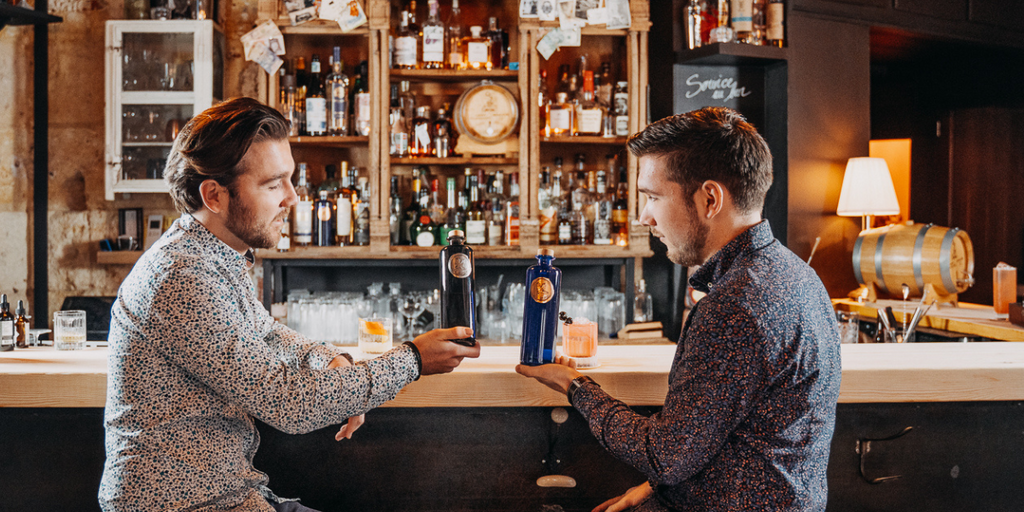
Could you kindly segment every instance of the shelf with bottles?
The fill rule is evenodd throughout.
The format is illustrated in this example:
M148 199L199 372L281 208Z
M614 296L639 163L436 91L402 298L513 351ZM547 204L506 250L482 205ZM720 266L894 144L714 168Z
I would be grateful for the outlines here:
M289 136L288 141L293 147L324 147L343 148L368 145L369 141L369 136L335 136L331 135L323 136L303 136Z
M676 54L676 64L699 65L728 65L733 66L764 65L787 61L787 49L773 46L759 46L732 42L734 43L715 43L702 46L691 50L687 49Z
M366 37L370 31L366 25L347 32L342 32L339 27L338 23L332 20L315 19L296 25L292 25L289 17L285 17L274 20L283 35L314 35L341 36L355 36Z
M498 81L518 81L519 70L497 69L492 70L452 69L391 69L389 73L391 82L403 80L416 81L445 82L460 82L485 80Z
M519 165L519 159L506 157L492 156L479 156L473 157L455 156L442 158L436 157L393 157L389 158L392 165L450 165L454 166L473 165Z
M676 0L682 2L676 6L681 14L681 24L677 25L677 32L673 40L677 63L701 65L745 65L758 64L764 61L786 61L786 36L785 32L786 6L784 0Z
M586 144L601 145L624 146L628 139L628 136L618 136L606 137L598 135L582 136L579 135L575 136L541 136L540 141L544 143L569 144Z

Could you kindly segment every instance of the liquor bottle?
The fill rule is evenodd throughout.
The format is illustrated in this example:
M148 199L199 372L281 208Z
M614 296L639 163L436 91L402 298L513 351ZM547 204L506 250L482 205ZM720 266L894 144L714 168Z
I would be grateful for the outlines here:
M519 246L520 212L519 197L520 193L518 172L510 174L510 187L509 198L505 204L504 235L504 244L510 246Z
M548 125L550 129L550 136L566 136L572 134L572 129L575 123L574 120L575 115L573 106L569 101L567 92L558 92L555 97L555 102L551 104L549 108Z
M491 67L487 69L504 69L503 62L507 59L505 47L503 41L502 31L498 28L497 17L489 17L488 22L488 30L485 36L491 40L490 53L490 59Z
M752 16L753 14L753 0L731 0L730 10L731 14L731 28L733 29L736 42L747 43L753 30Z
M438 226L434 222L430 215L426 199L419 203L419 207L416 219L410 227L411 238L418 247L428 247L437 245Z
M445 207L440 200L439 193L439 179L434 177L431 181L431 192L428 204L428 209L430 213L431 217L435 224L440 226L444 221L446 208ZM444 239L439 238L439 242L443 242Z
M503 184L504 179L502 171L499 170L491 176L491 186L486 198L489 211L486 215L487 216L488 246L501 246L504 242L504 236L503 236L505 212L504 205L505 202Z
M404 158L409 156L409 132L408 119L402 106L399 94L399 84L391 84L391 103L389 119L390 123L390 155L395 157Z
M338 191L341 186L337 177L337 167L332 164L325 165L325 179L317 189L317 193L326 190L329 198L334 199L337 195ZM343 166L342 179L344 179L345 169ZM344 162L342 166L347 165Z
M605 109L595 100L594 89L594 79L592 70L584 72L583 90L575 105L575 117L576 123L573 131L573 135L601 135L604 124Z
M416 114L412 121L410 151L410 155L414 157L428 157L433 155L433 141L432 124L430 118L430 106L421 106L416 108Z
M327 191L321 190L319 193L319 198L314 204L316 215L316 221L314 224L314 241L316 246L330 246L334 245L334 236L336 231L335 216L335 206L330 200Z
M646 283L644 279L640 279L638 283L634 300L634 309L633 322L638 323L653 321L653 300L651 295L646 291Z
M710 30L709 37L711 43L725 43L732 42L735 37L733 29L730 25L730 0L717 0L717 17L715 29Z
M295 65L296 87L295 103L299 120L298 127L298 134L306 133L306 104L305 100L308 92L308 76L306 70L305 59L302 57L297 57Z
M307 181L307 163L299 163L299 175L297 184L295 188L297 199L292 216L294 223L292 230L293 238L293 242L299 246L308 246L312 244L313 240L313 196Z
M586 209L591 200L591 195L587 189L586 182L587 178L585 172L577 172L576 177L576 187L572 193L571 231L571 237L570 244L575 245L584 245L593 242L593 225L591 220L587 218Z
M353 221L352 215L355 192L351 178L348 161L342 161L341 166L342 184L336 191L336 236L337 244L341 246L347 246L352 244L353 240L353 235L352 231Z
M463 37L463 28L459 0L452 0L452 8L447 22L448 44L447 67L450 69L463 69L463 58L461 41Z
M686 31L687 45L688 49L692 50L702 46L702 34L703 8L704 2L701 0L689 0L686 10Z
M389 220L390 240L391 246L402 245L408 242L401 237L402 214L402 199L399 193L399 176L392 176L391 181L389 201Z
M422 52L421 67L424 69L443 69L445 66L445 28L438 17L438 0L431 0L428 2L429 10L429 15L422 27Z
M410 0L407 11L409 12L408 19L409 30L415 35L418 41L422 39L422 27L417 23L418 15L417 3L416 0Z
M627 174L625 168L621 167L619 171L619 179L617 184L615 200L612 207L612 243L617 246L624 247L628 246L629 241L628 198L628 188Z
M409 27L409 12L403 10L398 32L395 36L394 43L395 48L393 62L396 69L417 69L417 64L418 42L416 34Z
M711 37L711 31L717 26L718 14L718 0L698 0L701 7L701 30L700 35L702 46L707 45L712 43Z
M416 95L410 90L410 83L407 79L399 82L399 102L403 110L407 124L408 124L407 128L411 134L411 126L412 120L415 116Z
M291 246L290 223L291 212L286 212L280 231L280 236L276 248L278 252L289 252Z
M465 236L461 230L453 230L448 235L448 239L444 241L445 246L440 252L439 259L441 294L441 328L468 327L473 331L474 336L450 341L472 347L476 342L476 305L475 282L475 262L472 248L465 244Z
M411 230L412 225L415 221L418 214L421 184L420 171L419 167L412 168L412 186L411 199L408 205L403 212L402 228L403 244L415 245L415 239L412 237Z
M326 134L327 128L327 100L324 92L321 74L321 65L318 54L313 54L310 66L310 76L308 86L308 92L306 98L306 132L312 136L322 136Z
M618 81L613 94L613 111L615 131L615 135L621 137L629 135L629 114L628 107L629 103L628 86L628 82L624 81Z
M551 129L549 116L550 104L550 98L548 93L547 78L547 71L542 69L540 73L538 93L539 118L541 125L541 132L544 137L551 136Z
M439 237L442 245L449 245L448 238L451 232L456 231L462 232L464 238L465 228L465 211L462 205L458 201L458 197L456 193L456 178L450 177L446 180L447 198L447 208L444 215L444 223L440 226Z
M766 37L770 46L783 47L785 43L784 29L785 15L785 5L782 0L770 0L766 7Z
M348 101L349 95L349 81L343 72L344 64L340 56L340 47L334 46L333 53L332 73L327 77L327 94L330 101L329 109L330 114L328 130L331 136L346 136L349 132L349 105Z
M361 176L357 178L358 185L357 187L356 202L353 207L353 244L357 246L364 246L369 245L370 237L370 194L369 181L368 177ZM353 169L353 174L358 174L358 169Z
M524 303L521 355L521 363L530 366L553 363L555 355L555 340L558 318L561 278L561 270L551 265L554 259L554 250L543 248L538 250L537 263L527 270L525 286L527 291Z
M752 23L752 30L744 42L748 44L762 46L766 44L766 0L753 0L751 21Z
M552 189L550 171L548 167L544 167L541 172L538 193L539 223L539 239L542 244L553 244L557 243L557 208Z
M6 293L0 296L0 351L10 351L14 350L16 342L16 338L15 317L11 314Z
M464 183L463 188L458 191L458 204L463 208L463 212L468 212L469 206L469 192L472 180L471 181L472 172L471 168L467 167L464 170Z
M599 75L595 75L595 96L598 102L603 105L607 110L612 105L613 91L615 83L612 79L611 72L611 64L608 62L602 62L599 73Z
M487 243L486 230L486 221L485 212L481 205L478 184L478 177L470 176L471 182L469 189L469 207L467 212L466 227L466 243L476 245L484 245Z
M300 133L300 127L299 110L297 104L297 95L294 75L286 75L284 78L283 88L284 92L284 100L281 106L281 111L284 116L289 122L289 136L298 136Z
M558 84L554 93L559 93L564 92L568 94L570 91L570 68L568 64L563 64L559 66L558 77Z
M28 340L29 318L26 314L26 309L23 300L18 300L17 306L15 310L15 342L16 348L28 348Z
M456 140L456 134L452 127L451 121L447 115L449 104L446 103L444 107L438 109L437 116L432 125L433 139L433 156L440 158L447 158L451 156L451 151L455 146Z
M359 64L359 71L353 87L353 91L355 99L354 104L354 123L355 135L364 136L368 136L370 132L371 98L367 85L368 75L368 62L364 60Z
M482 26L472 26L470 29L470 35L463 38L462 45L465 62L464 69L483 70L488 70L492 69L492 64L490 60L491 50L491 39L482 36Z
M604 170L597 171L596 182L596 195L594 203L593 242L594 245L610 245L612 242L611 238L612 234L612 222L613 196L607 193L607 189L606 176Z

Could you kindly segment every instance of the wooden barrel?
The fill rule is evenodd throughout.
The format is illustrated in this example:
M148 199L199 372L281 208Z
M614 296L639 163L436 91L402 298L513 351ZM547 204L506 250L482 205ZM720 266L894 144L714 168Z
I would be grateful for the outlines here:
M957 228L908 223L873 229L862 232L856 241L853 253L853 266L857 281L863 285L874 284L880 293L896 296L902 296L902 283L909 286L911 296L922 296L925 284L932 284L938 293L944 295L963 292L973 284L974 261L972 244L967 233Z

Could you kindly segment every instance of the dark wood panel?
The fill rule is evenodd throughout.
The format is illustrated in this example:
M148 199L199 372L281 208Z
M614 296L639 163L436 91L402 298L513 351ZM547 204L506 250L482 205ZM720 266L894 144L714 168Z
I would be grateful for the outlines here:
M1024 192L1024 147L1019 142L1024 139L1024 109L998 108L954 110L952 117L952 152L951 208L953 225L962 228L970 235L974 247L976 284L961 296L962 300L987 304L992 304L992 268L1002 260L1019 267L1024 263L1024 218L1020 205Z
M967 0L895 0L894 5L895 9L908 12L957 21L964 20L967 18Z
M1024 3L1019 0L970 0L969 19L974 22L993 25L1020 32L1024 31Z
M892 0L822 0L826 3L833 3L853 5L882 8L890 8Z

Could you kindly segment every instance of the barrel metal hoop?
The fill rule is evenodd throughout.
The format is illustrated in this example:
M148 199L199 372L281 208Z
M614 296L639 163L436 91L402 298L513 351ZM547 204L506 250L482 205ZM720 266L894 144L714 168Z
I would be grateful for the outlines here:
M925 236L927 232L934 225L929 223L920 228L916 238L912 258L912 263L915 282L917 289L923 293L925 283L924 283L922 267L923 251L923 247L925 240Z
M947 293L954 293L957 291L956 284L953 278L951 265L952 249L953 242L959 232L959 228L950 228L943 237L939 258L939 270L940 276Z
M853 268L856 279L858 283L863 285L866 284L861 271L861 246L865 236L861 235L857 237L853 251Z
M874 258L875 265L876 283L882 293L888 294L889 292L884 279L882 266L883 260L883 252L884 240L887 234L880 234L877 241Z

